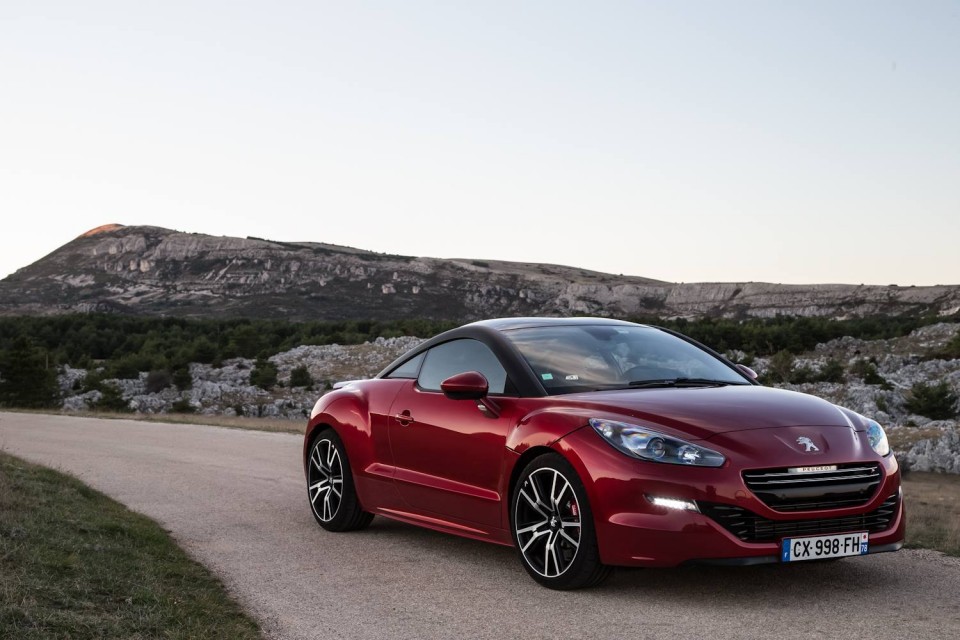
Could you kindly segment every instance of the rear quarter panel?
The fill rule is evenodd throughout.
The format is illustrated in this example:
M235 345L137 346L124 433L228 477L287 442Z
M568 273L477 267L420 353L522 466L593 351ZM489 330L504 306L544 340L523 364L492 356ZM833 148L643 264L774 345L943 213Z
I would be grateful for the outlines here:
M340 438L346 451L360 502L367 509L385 506L395 506L399 500L392 482L393 464L387 431L390 407L398 391L408 380L383 379L357 382L327 394L319 400L314 417L308 423L304 439L303 462L306 473L307 457L313 440L323 429L332 428Z

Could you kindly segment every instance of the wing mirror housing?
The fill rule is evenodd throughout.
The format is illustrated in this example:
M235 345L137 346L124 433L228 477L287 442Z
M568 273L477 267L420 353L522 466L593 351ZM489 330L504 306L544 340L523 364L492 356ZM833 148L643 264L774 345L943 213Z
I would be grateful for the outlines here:
M737 369L751 379L755 381L758 377L758 374L754 370L747 366L739 363L735 365Z
M474 371L469 371L452 376L441 382L441 389L447 398L455 400L472 400L476 402L477 409L489 418L497 418L500 414L500 406L488 397L489 387L487 379L481 373Z
M455 400L481 400L487 396L489 389L488 381L481 373L474 371L469 371L452 376L441 382L441 389L446 397Z

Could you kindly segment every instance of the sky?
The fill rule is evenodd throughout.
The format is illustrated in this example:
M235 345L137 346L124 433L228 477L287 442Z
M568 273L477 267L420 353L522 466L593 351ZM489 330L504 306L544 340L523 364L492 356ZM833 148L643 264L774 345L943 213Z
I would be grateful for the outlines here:
M27 265L93 227L109 223L161 226L188 232L339 244L395 254L554 263L677 282L747 281L922 285L960 283L960 2L711 2L520 2L474 1L132 2L3 0L0 17L0 278Z

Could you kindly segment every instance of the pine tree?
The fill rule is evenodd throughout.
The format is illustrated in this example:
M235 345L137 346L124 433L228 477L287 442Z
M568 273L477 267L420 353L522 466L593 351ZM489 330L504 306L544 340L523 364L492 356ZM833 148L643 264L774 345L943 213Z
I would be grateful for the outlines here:
M19 336L13 343L8 351L4 352L0 365L0 406L26 408L47 408L56 406L59 399L59 392L55 367L49 361L49 355L46 350L38 348L25 336Z

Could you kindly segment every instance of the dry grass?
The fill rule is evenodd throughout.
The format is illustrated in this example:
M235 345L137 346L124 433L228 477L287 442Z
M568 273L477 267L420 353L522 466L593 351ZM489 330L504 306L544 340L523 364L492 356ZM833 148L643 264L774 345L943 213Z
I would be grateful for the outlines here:
M939 439L944 432L940 429L935 428L915 427L904 426L887 430L888 439L891 446L895 451L908 451L912 445L922 440Z
M903 476L903 483L907 521L907 533L906 546L933 549L955 556L960 556L960 475L912 472Z
M85 411L81 413L17 409L3 409L9 412L63 415L80 418L117 419L164 423L206 425L249 430L303 434L307 423L306 419L300 420L291 420L279 418L255 418L249 417L193 414L149 414L114 412Z

